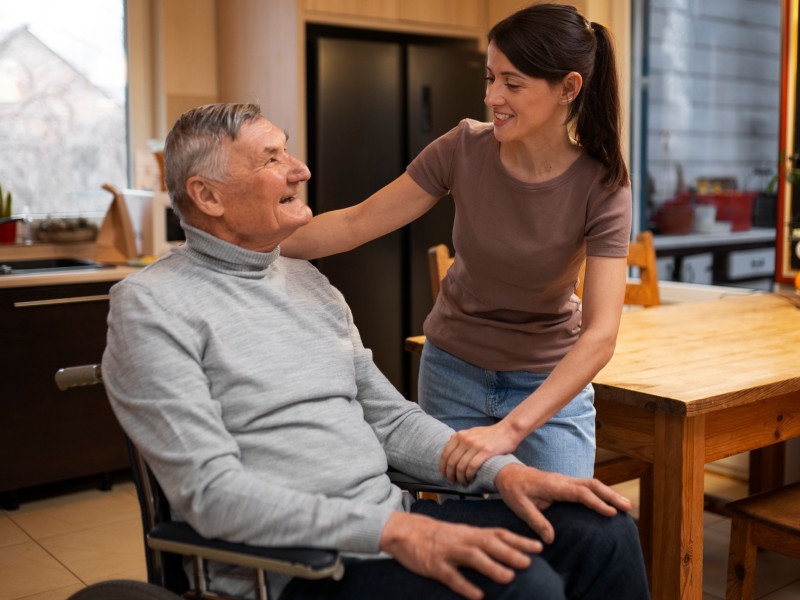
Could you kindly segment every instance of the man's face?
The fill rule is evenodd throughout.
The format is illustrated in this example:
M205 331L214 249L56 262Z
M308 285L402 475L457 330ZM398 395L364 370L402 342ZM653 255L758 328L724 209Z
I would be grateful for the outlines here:
M247 249L262 252L271 251L283 240L300 227L308 223L312 217L311 209L297 197L301 183L310 179L310 172L305 164L288 154L286 147L286 134L263 117L256 121L245 124L234 142L230 143L228 160L230 179L224 182L216 182L212 185L220 198L224 209L220 217L216 221L214 234L223 239Z

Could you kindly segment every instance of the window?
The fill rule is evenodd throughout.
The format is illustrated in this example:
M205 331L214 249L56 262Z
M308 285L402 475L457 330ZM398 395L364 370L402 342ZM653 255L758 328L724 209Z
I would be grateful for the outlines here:
M128 186L128 165L126 114L126 65L124 27L124 0L27 0L0 4L0 185L13 193L13 214L20 215L28 213L33 217L103 216L112 196L101 187L105 182L121 189Z
M774 270L770 250L774 253L776 196L767 192L778 169L779 151L781 0L634 0L635 44L640 50L636 63L639 75L634 98L635 131L641 136L634 146L632 169L637 186L638 228L655 231L660 279L769 288ZM738 258L725 249L759 252L759 267L742 276L730 267Z

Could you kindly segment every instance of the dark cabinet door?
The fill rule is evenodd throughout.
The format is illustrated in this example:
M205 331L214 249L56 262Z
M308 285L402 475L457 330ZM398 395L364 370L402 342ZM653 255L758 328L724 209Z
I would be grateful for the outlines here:
M427 144L466 117L483 119L484 57L463 41L413 37L386 33L381 36L349 30L334 34L328 29L321 33L310 32L308 53L309 159L312 175L309 186L310 207L319 213L356 204L402 174L408 164ZM404 337L421 332L422 322L432 306L426 254L427 246L450 242L454 211L452 200L446 197L431 211L411 225L344 254L317 260L317 266L345 296L366 346L372 349L377 366L406 397L414 396L417 365L403 349Z
M0 319L2 323L2 342L0 346L2 373L0 400L0 493L51 482L113 471L129 466L124 436L110 408L101 385L60 392L54 382L54 375L60 367L100 362L105 344L109 283L5 289L0 291Z
M461 119L468 118L483 121L486 114L483 100L485 89L485 58L483 54L470 48L457 46L437 46L410 44L407 48L408 89L408 126L409 161L415 157L430 143L457 125ZM427 258L427 248L442 243L447 244L452 251L452 231L455 209L452 197L448 196L439 201L433 209L409 226L408 246L409 262L409 335L421 334L423 322L433 305Z
M315 212L320 213L356 204L396 178L404 169L403 54L402 45L376 41L324 38L318 40L316 49L317 71L315 108L312 174L310 188ZM318 267L343 294L350 306L365 345L372 350L377 365L396 386L402 386L402 259L402 232L396 232L375 240L350 252L318 260Z

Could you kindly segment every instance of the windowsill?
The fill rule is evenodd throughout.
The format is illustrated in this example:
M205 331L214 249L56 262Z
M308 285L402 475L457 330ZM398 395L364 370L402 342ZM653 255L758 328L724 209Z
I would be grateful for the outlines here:
M95 242L45 243L36 243L30 244L6 244L0 245L0 260L19 260L45 258L74 258L93 259L96 252L96 246Z

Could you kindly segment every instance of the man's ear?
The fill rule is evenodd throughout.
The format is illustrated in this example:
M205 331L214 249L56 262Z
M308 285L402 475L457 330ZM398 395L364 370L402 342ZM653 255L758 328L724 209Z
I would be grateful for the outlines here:
M574 71L567 74L562 80L560 102L567 104L575 100L580 92L582 85L582 78L580 74Z
M197 209L201 212L209 216L218 217L224 213L224 206L217 192L213 187L208 180L198 176L191 176L186 183L186 190L188 195Z

